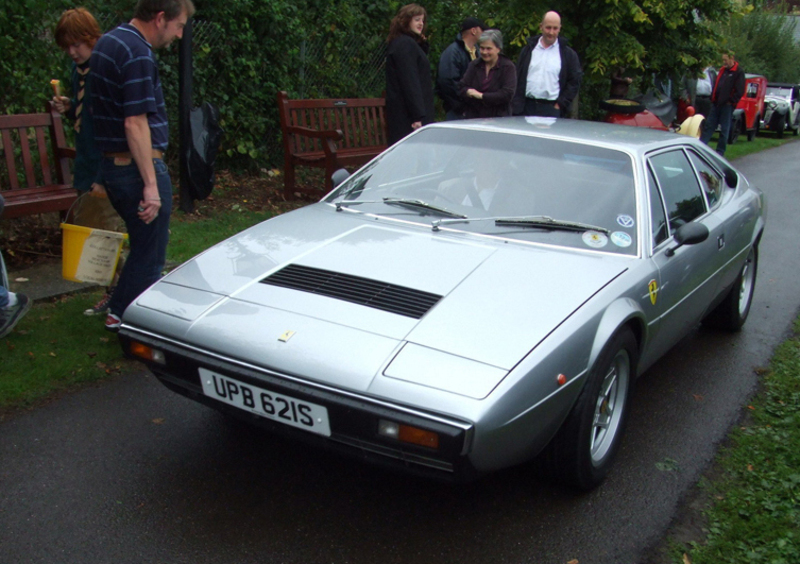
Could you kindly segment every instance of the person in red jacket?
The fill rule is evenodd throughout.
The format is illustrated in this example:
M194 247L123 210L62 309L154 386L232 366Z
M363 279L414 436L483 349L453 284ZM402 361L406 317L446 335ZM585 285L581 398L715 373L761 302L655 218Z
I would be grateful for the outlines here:
M733 51L728 51L722 54L723 65L717 76L711 97L711 108L706 120L703 125L703 131L700 138L702 142L707 144L719 124L720 130L716 150L718 154L724 156L726 149L731 127L733 112L744 93L745 87L745 74L736 61Z

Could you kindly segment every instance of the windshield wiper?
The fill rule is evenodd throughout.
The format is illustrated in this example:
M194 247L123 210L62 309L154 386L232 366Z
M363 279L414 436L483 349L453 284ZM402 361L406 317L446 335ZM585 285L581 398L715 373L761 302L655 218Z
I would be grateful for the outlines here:
M448 217L463 219L467 219L467 215L460 214L443 207L437 206L429 203L422 200L414 199L398 198L384 197L383 202L390 205L397 205L423 209L433 211Z
M437 206L421 200L412 199L384 197L382 200L342 200L335 203L336 210L341 211L342 207L348 205L375 203L382 203L390 205L396 205L409 207L417 209L419 208L432 211L445 216L460 219L467 219L466 215L460 214L443 207Z
M494 221L497 226L543 227L549 229L560 229L574 231L583 231L592 230L601 232L607 234L611 233L608 229L601 227L583 223L554 219L549 216L540 215L536 216L508 217L492 217L470 218L466 217L461 219L445 220L439 220L432 222L432 231L438 231L440 226L464 222L481 221Z
M551 217L542 215L542 216L495 218L495 225L502 226L545 227L543 228L559 229L575 231L585 231L589 230L598 231L607 234L611 232L607 229L599 226L578 222L554 219Z

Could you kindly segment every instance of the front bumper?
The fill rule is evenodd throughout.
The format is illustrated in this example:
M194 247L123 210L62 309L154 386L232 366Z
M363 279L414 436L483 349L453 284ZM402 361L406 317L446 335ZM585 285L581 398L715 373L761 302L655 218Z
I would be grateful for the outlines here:
M166 387L193 400L252 423L267 430L377 464L419 475L449 481L469 481L479 476L467 457L474 429L470 422L330 387L288 374L282 374L178 342L153 333L123 324L119 337L125 354L142 362L140 357L131 353L131 343L137 342L162 351L165 363L145 362L149 369ZM199 368L204 368L244 383L325 407L328 412L331 434L326 437L292 427L221 402L204 394L199 375ZM435 432L439 437L438 448L407 444L378 434L378 420L386 420Z

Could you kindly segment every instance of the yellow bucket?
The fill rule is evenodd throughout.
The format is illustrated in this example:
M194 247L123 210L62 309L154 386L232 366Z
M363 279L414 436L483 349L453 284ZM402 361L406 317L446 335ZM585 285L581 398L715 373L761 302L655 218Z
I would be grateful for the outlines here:
M90 282L102 285L109 285L114 274L124 240L128 238L127 234L64 223L62 223L62 275L64 279L79 282Z

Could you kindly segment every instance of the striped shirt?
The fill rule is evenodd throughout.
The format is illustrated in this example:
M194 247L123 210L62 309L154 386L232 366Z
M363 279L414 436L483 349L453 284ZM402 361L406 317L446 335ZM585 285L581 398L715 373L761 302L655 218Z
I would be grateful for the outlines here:
M93 49L90 64L93 76L92 93L92 102L95 138L98 149L104 153L130 151L125 133L124 122L126 117L146 114L150 128L152 147L162 151L166 150L169 134L165 103L157 65L151 46L132 24L123 24L100 38Z

